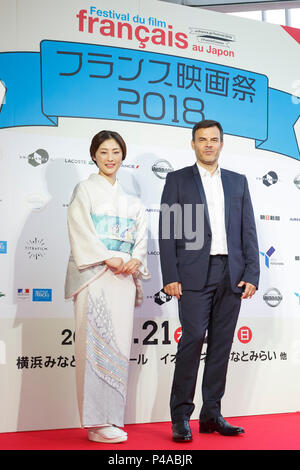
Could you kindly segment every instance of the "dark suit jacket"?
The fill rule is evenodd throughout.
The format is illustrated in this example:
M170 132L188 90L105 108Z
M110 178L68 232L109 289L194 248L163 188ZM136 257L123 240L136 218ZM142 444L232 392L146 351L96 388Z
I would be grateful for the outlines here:
M192 166L168 173L162 196L161 203L170 205L178 204L180 208L179 216L183 225L187 205L192 208L191 221L195 230L197 220L196 211L196 204L204 204L204 241L201 249L187 249L187 243L191 243L191 239L185 237L185 229L180 233L176 232L177 221L171 216L169 239L163 239L163 221L162 210L160 211L159 234L160 258L164 286L172 282L178 281L182 283L182 288L186 290L201 290L206 283L208 268L212 235L210 226L209 217L205 195L197 164ZM221 176L224 192L225 214L225 224L226 228L229 266L232 290L237 293L242 291L236 285L241 281L249 282L258 287L259 277L259 255L256 230L252 205L249 192L246 176L221 168ZM202 229L198 224L197 230Z

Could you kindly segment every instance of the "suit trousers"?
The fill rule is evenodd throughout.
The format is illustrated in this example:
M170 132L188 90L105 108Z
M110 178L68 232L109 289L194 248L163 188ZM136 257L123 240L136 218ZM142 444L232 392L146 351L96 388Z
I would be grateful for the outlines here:
M231 287L228 263L228 256L224 255L210 256L208 273L205 287L198 291L184 290L179 303L179 317L182 328L182 335L178 345L170 402L172 423L189 419L195 407L193 403L202 348L207 330L207 348L202 381L202 406L199 419L205 421L221 415L221 399L224 394L229 357L241 303L241 294L233 292Z

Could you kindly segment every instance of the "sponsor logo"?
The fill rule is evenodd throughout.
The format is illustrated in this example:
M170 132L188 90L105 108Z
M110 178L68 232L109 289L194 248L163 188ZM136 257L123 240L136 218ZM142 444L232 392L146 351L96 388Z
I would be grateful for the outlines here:
M7 252L7 241L0 241L0 254L6 254Z
M35 238L27 241L25 247L25 251L26 251L29 258L37 260L43 257L44 257L47 252L48 249L43 238L39 239L36 236Z
M33 154L28 155L28 162L31 166L35 167L48 162L49 158L49 156L46 150L42 149L39 149L32 153Z
M274 221L278 221L280 220L280 216L274 215L260 215L260 219L263 220Z
M29 300L30 294L30 289L26 288L19 288L18 287L17 292L18 299L23 300Z
M152 170L155 175L159 178L162 179L166 179L167 174L170 172L174 171L173 167L171 165L168 161L164 159L159 159L161 160L157 160L152 166Z
M250 328L246 326L241 326L243 327L240 327L237 333L238 338L240 342L244 344L249 343L252 339L252 332Z
M261 255L264 256L265 260L265 264L267 268L269 268L270 260L270 256L272 256L272 255L275 251L274 247L272 245L266 253L265 253L261 251L260 252Z
M227 46L231 43L236 41L236 39L235 35L226 32L222 32L214 30L210 30L202 28L196 27L190 27L190 29L189 33L196 36L198 41L198 42L207 43L212 43L220 45Z
M172 296L165 293L163 289L162 288L159 292L154 295L154 301L159 305L161 305L165 303L170 301L172 298Z
M292 222L300 222L300 217L291 217L289 220Z
M264 185L268 187L278 182L278 176L274 171L270 171L265 175L263 176L262 180Z
M280 292L277 288L271 288L266 291L267 292L263 295L263 299L266 303L268 305L271 307L277 307L281 302L283 298L282 294Z
M133 164L121 164L121 168L124 168L137 169L139 168L139 165Z
M6 295L4 293L0 291L0 298L4 297Z
M300 189L300 174L298 175L294 178L294 183L297 188Z
M78 165L78 164L87 165L94 165L94 161L92 160L87 160L78 158L74 157L76 158L71 157L67 157L66 159L65 157L65 163L69 164L73 164Z
M285 263L278 261L272 257L272 259L270 259L274 252L276 251L274 247L272 246L271 246L266 253L260 251L260 254L264 257L265 261L265 265L269 270L271 264L272 265L282 265Z
M32 296L32 301L51 302L52 300L52 289L33 289Z
M295 295L298 299L298 303L300 306L300 294L296 292L294 293Z
M235 35L230 33L207 29L199 27L190 27L189 32L190 35L194 36L198 44L193 44L192 49L198 52L211 54L215 54L219 56L225 56L234 57L234 52L230 50L232 45L236 40Z

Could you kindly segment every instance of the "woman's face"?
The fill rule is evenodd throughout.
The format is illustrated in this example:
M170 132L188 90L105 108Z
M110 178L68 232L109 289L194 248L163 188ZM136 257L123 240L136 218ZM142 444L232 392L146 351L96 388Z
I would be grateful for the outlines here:
M109 179L114 179L118 170L121 165L123 156L121 147L115 139L107 139L99 146L97 150L93 159L96 162L99 169L99 173Z

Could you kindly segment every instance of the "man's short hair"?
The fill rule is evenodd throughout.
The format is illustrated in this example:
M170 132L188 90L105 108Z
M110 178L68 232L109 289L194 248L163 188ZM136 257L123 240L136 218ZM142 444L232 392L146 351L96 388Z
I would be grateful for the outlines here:
M214 120L203 120L195 124L192 130L192 136L193 142L195 139L195 134L197 130L203 128L218 127L218 128L220 132L220 139L222 143L223 141L223 129L220 123Z

